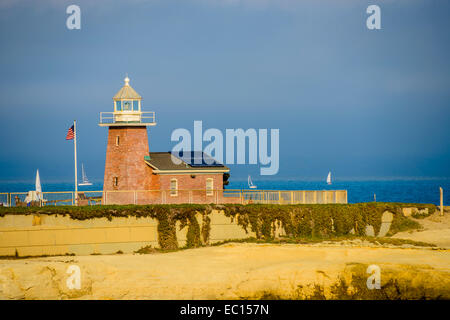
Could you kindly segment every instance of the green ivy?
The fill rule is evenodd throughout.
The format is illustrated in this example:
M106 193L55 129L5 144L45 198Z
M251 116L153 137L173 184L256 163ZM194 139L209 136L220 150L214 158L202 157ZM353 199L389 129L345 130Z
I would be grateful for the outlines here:
M231 204L215 206L216 209L223 210L226 216L237 220L238 224L243 227L246 232L253 231L258 239L269 239L273 238L275 226L281 226L285 230L287 237L302 238L306 237L319 238L328 238L336 236L348 235L352 231L359 236L364 236L367 224L373 226L376 235L381 227L381 215L386 211L392 212L394 217L391 226L390 233L419 228L419 224L403 215L402 208L409 207L428 208L430 213L436 212L436 207L432 205L421 204L383 203L360 203L358 204L321 204L299 205L265 205L257 204L241 205Z
M380 231L382 212L389 211L395 215L391 225L390 234L414 228L420 226L414 221L402 215L402 208L406 207L427 208L430 214L436 211L436 206L419 204L383 203L360 203L358 204L325 204L303 205L264 205L260 204L238 205L234 204L220 205L185 204L179 205L113 205L76 207L72 206L40 207L0 207L0 217L10 214L21 215L37 215L41 214L70 216L73 220L84 220L98 218L106 218L110 220L115 217L149 217L158 220L158 241L161 248L165 250L174 250L178 248L178 243L176 235L176 223L180 222L180 230L187 228L187 240L186 247L198 247L209 243L211 221L209 216L213 209L222 210L227 217L236 221L247 233L251 231L255 233L257 239L273 240L275 227L283 227L288 238L303 238L308 237L326 239L333 237L348 235L352 229L357 236L365 236L365 227L369 224L373 226L376 234ZM200 228L196 216L202 214L202 228Z

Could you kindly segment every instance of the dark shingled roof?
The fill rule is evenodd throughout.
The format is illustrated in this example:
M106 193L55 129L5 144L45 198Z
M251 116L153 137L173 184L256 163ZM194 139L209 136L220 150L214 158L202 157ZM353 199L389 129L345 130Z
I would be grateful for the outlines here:
M189 170L204 171L206 170L229 171L229 168L211 158L210 156L202 152L189 152L181 153L181 157L177 156L177 153L172 154L171 152L150 152L149 157L145 157L145 162L157 170L162 171L172 171L176 170L178 171ZM202 160L201 163L197 164L194 162L194 158L198 158ZM177 164L173 162L181 159L181 163Z

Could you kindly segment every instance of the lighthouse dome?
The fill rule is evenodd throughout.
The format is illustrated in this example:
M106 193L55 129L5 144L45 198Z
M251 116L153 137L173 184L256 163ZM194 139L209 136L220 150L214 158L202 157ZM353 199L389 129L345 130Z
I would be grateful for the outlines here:
M127 77L124 80L125 84L124 85L116 94L113 98L114 100L131 99L142 99L142 98L129 84L130 80L127 75Z

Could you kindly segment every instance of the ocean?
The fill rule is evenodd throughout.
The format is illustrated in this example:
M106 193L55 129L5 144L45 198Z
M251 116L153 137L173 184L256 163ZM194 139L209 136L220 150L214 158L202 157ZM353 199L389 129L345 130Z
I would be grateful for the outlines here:
M348 190L348 203L373 202L375 193L377 202L429 203L439 205L439 187L444 188L444 205L450 205L450 179L410 179L408 180L361 180L343 181L335 180L332 185L328 185L323 181L280 180L254 180L253 182L259 190ZM7 192L25 192L30 190L34 190L34 182L28 182L15 183L9 182L0 182L0 193ZM48 183L42 181L42 191L74 191L73 183L68 182ZM247 180L240 181L231 179L229 184L225 189L248 189ZM93 182L92 186L79 187L79 191L87 191L102 190L102 182Z

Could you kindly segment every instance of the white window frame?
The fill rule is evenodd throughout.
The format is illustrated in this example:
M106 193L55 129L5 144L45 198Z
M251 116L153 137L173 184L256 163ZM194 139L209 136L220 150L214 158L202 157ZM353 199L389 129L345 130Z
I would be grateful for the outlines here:
M114 100L114 112L121 112L122 110L122 101L120 100ZM117 102L120 102L120 106L121 110L118 110L117 107Z
M122 111L127 112L132 112L133 110L133 100L129 99L126 99L122 100ZM125 110L124 108L125 104L126 103L130 103L130 109Z
M171 178L170 181L170 196L178 196L178 180L175 178ZM172 189L172 182L175 182L175 189Z
M206 194L207 196L211 196L214 195L214 179L212 178L207 178L206 181ZM210 188L208 188L208 182L212 183L211 184Z
M141 100L139 99L121 99L119 100L114 100L114 112L123 112L127 113L132 112L141 112ZM131 110L124 110L124 106L123 103L127 101L130 101L131 103ZM138 103L138 110L134 110L134 102L137 101ZM117 107L116 102L120 102L121 110L118 110Z

